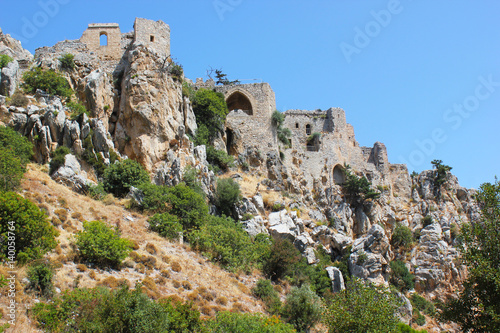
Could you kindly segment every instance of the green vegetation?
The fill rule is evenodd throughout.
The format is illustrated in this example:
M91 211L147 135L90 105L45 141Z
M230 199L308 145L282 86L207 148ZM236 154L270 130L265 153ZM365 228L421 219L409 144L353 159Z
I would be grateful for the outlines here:
M221 170L227 171L229 168L234 166L234 158L226 153L225 151L216 149L212 146L208 145L210 146L207 146L207 160L210 164L218 169L223 169ZM219 170L215 170L216 172Z
M382 287L372 286L354 278L349 281L346 285L346 289L332 295L327 302L327 309L322 319L329 329L329 333L358 332L398 332L398 325L399 321L395 314L400 304L396 297Z
M85 261L103 268L108 267L115 268L119 267L123 259L125 259L130 251L130 241L120 238L120 232L116 229L114 230L101 221L83 222L84 230L79 232L76 236L76 244L80 258Z
M401 323L398 324L396 333L427 333L427 331L425 330L416 330L412 328L411 327L411 326L405 324L401 322Z
M150 218L148 220L149 225L149 229L153 231L170 240L175 240L179 239L179 235L183 230L182 224L179 223L179 218L175 215L170 214L165 212L165 213L158 214L158 213L154 215Z
M12 150L13 154L19 158L24 167L31 159L33 155L33 145L29 142L27 138L18 133L10 127L0 126L0 147Z
M309 332L310 328L320 321L323 310L322 302L318 295L310 289L309 285L305 284L300 287L293 287L286 299L282 310L282 314L285 321L293 325L298 332Z
M13 61L13 58L9 56L4 54L0 54L0 70L8 65L8 63L9 63Z
M149 182L149 173L137 162L131 159L127 159L111 165L110 165L105 169L103 177L103 185L105 190L117 197L123 197L128 194L131 186L135 187L143 183Z
M416 293L413 293L410 298L411 303L413 307L413 319L417 325L422 326L426 323L425 317L420 313L422 312L430 316L436 316L437 313L434 304Z
M380 195L380 193L372 189L371 188L371 183L367 180L365 176L359 177L351 172L349 165L345 169L346 181L343 185L343 188L349 198L354 205L359 205L364 201L368 199L377 199Z
M182 85L182 93L184 97L188 97L191 101L193 99L195 92L195 90L191 84L185 81L184 81Z
M430 215L426 215L422 221L423 228L424 228L430 225L434 222L432 216Z
M458 298L452 298L447 301L441 317L445 320L453 321L460 325L464 332L496 332L500 331L500 245L499 241L500 237L500 182L496 179L494 184L485 183L480 186L475 198L481 209L482 217L481 222L469 224L463 224L460 235L462 241L459 248L463 262L467 267L468 274L463 286L463 290L459 293Z
M74 59L74 55L67 53L58 58L59 62L60 60L60 65L61 69L66 70L72 70L75 68Z
M10 262L16 260L20 263L23 264L31 260L39 259L46 253L56 247L57 243L55 239L57 232L49 222L45 213L30 201L13 192L7 192L0 194L0 239L8 240L0 243L0 259L4 260L8 258ZM9 242L15 241L15 252L12 256L8 249ZM15 239L11 238L14 237L11 233L15 233Z
M54 274L54 267L49 261L45 260L43 261L37 261L32 264L28 267L27 274L28 278L30 282L29 287L30 289L34 290L43 296L48 297L52 296L54 291L54 287L52 281Z
M71 120L75 120L83 114L85 114L89 117L90 117L90 113L86 108L85 106L77 102L69 102L65 105L70 111L70 118Z
M396 287L399 291L407 291L414 288L414 279L415 279L414 275L410 273L404 262L400 260L395 260L390 262L391 273L389 282Z
M291 333L295 332L293 325L282 323L278 317L266 317L261 314L239 313L225 312L221 312L217 314L216 318L208 321L206 325L210 332L217 333Z
M235 80L231 81L227 79L227 74L223 73L222 70L223 69L215 69L215 75L217 80L216 81L216 85L230 85L239 84L240 82L239 80Z
M289 240L276 239L271 246L269 257L265 260L263 267L263 273L273 281L276 281L292 274L293 270L301 259L300 253Z
M169 73L175 81L181 82L182 81L183 73L183 66L179 64L174 62L169 65Z
M49 173L52 174L60 168L65 162L65 157L66 155L71 153L69 148L65 146L60 146L52 153L52 157L51 160L49 164Z
M11 191L16 190L19 186L22 179L25 171L25 167L22 163L19 157L14 154L12 150L4 147L0 146L0 193L3 191Z
M449 166L442 164L442 160L433 160L431 163L436 171L436 175L434 181L434 186L438 188L442 186L441 185L445 183L447 178L447 172L451 170L453 168Z
M12 105L18 107L22 107L26 108L29 103L29 100L21 91L17 90L10 98L9 105Z
M233 210L235 205L240 199L240 189L239 184L229 177L224 179L218 179L215 194L215 205L219 211L223 214L227 216L233 216Z
M276 128L278 140L283 143L286 147L289 147L291 143L290 142L291 133L290 129L282 127L285 117L285 115L277 110L275 110L272 115L271 118L273 124Z
M397 247L395 248L409 249L413 244L413 236L412 232L410 228L399 223L398 223L395 228L392 235L391 242L392 246Z
M192 101L193 109L198 127L198 131L200 131L200 136L206 136L203 139L204 143L197 142L197 144L203 144L210 145L219 133L223 134L225 121L228 111L223 94L215 92L211 90L203 89L199 89L195 94Z
M281 309L281 303L278 292L274 289L272 284L270 280L263 279L259 279L256 284L256 286L252 289L252 293L257 297L261 299L264 303L268 312L272 314L278 314Z
M23 87L26 92L34 94L38 88L39 89L51 95L57 95L63 97L70 97L73 93L67 81L62 75L58 73L53 70L43 70L40 68L35 68L23 74L23 78L24 82Z

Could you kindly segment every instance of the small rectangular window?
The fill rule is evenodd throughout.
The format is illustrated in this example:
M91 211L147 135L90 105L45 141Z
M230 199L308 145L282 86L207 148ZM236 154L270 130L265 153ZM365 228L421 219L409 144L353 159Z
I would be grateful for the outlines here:
M151 35L150 38L150 42L154 42L155 37L153 36L155 35Z

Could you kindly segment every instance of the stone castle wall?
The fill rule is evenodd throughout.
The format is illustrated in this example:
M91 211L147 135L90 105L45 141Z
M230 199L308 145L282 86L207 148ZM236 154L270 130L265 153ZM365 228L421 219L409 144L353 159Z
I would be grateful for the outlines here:
M168 56L170 55L170 28L167 24L160 20L159 21L155 21L142 18L136 18L134 24L134 41L143 43L154 49L159 53L163 53Z
M118 23L99 23L97 24L89 24L87 29L85 30L80 39L80 42L86 44L88 49L92 52L96 52L101 60L106 60L121 59L123 52L121 48L121 32ZM103 34L107 37L107 44L102 46L100 41Z

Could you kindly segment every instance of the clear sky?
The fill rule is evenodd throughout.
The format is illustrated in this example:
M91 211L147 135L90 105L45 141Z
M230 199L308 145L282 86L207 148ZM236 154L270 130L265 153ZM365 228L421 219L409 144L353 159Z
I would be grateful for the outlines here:
M171 26L171 55L183 65L187 78L206 77L207 67L222 68L230 79L255 79L270 83L276 95L277 108L281 111L289 109L326 109L330 107L342 107L346 112L347 121L354 126L356 137L361 146L371 146L377 141L386 143L390 163L407 163L410 172L430 169L432 160L439 159L452 167L462 186L477 188L482 182L493 182L496 175L500 176L500 2L496 0L485 1L455 0L375 0L369 1L321 0L119 0L1 0L0 27L23 42L23 46L33 53L37 47L50 46L63 39L78 39L89 23L117 22L123 32L131 31L135 16L164 21Z

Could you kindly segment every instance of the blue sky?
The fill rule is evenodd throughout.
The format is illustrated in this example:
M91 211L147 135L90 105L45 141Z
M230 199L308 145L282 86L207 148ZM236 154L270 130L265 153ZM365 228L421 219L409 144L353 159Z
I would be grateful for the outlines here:
M91 0L3 0L0 15L0 26L3 31L19 38L32 53L37 47L54 45L58 40L78 39L88 23L117 22L123 32L131 31L135 16L163 21L171 26L171 54L183 67L188 78L206 77L207 67L222 68L231 79L255 79L270 83L276 95L277 108L281 111L289 109L325 109L338 106L345 110L348 122L354 126L356 138L361 145L370 146L378 140L387 145L390 163L407 163L410 171L430 169L432 160L439 159L452 167L462 186L477 188L483 182L492 182L499 173L500 151L500 47L500 1L385 0L381 1L299 0L184 0L103 1Z

